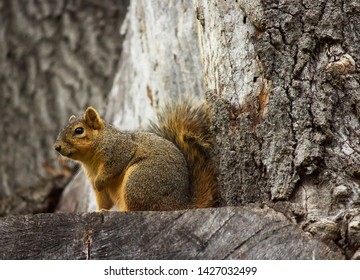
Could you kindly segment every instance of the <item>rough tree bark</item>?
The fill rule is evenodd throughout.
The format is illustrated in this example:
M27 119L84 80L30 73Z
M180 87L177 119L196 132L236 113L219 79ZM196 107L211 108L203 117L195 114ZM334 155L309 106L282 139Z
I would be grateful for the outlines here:
M217 139L220 190L224 205L235 205L253 202L273 201L277 209L290 212L299 225L327 242L333 242L341 246L350 258L360 246L359 179L360 175L359 74L356 65L360 58L359 44L360 36L356 30L360 20L360 11L358 1L251 1L200 1L195 1L199 37L207 98L212 108L214 129Z
M313 251L312 244L323 253L321 258L347 258L360 259L359 156L359 73L356 66L360 58L358 25L360 20L360 7L356 1L270 1L265 0L251 1L176 1L169 5L159 1L140 1L131 1L126 24L121 28L126 35L122 60L110 96L105 117L120 128L133 129L142 126L168 95L173 96L181 93L201 96L204 91L212 113L212 124L217 143L216 158L219 169L220 205L226 208L185 211L185 217L200 221L213 221L213 212L221 216L233 206L255 203L268 206L264 212L257 206L240 206L236 211L241 216L218 228L223 235L218 239L225 240L227 235L236 238L250 232L256 232L249 240L261 240L262 233L254 222L258 220L245 209L257 212L259 220L269 221L269 228L275 227L279 220L287 222L280 238L270 234L270 244L260 248L241 242L222 255L222 247L216 247L215 255L202 255L206 258L229 256L236 258L266 258L265 250L270 258L279 258L277 245L280 240L291 240L289 244L305 244ZM197 229L195 223L190 227L183 227L183 221L177 218L176 213L159 213L115 213L108 216L111 226L127 231L139 226L145 240L150 240L155 229L145 221L157 220L162 226L170 220L176 234L182 235L174 244L187 244L187 236L191 236L201 244L220 241L205 238L203 231ZM80 174L63 196L60 211L79 212L93 210L91 200L84 202L84 197L91 198L90 188L84 188L84 174ZM67 219L69 224L86 224L89 216L66 216L57 215L32 217L17 225L21 228L36 229L32 224ZM134 242L121 257L118 252L112 257L153 258L147 252L130 255L145 244ZM200 258L199 250L192 255L183 251L173 256L173 249L167 247L165 257ZM307 253L301 255L302 246L294 246L295 254L284 258L308 258ZM3 226L16 227L17 219L4 219ZM242 252L249 250L247 255L229 253L236 248ZM88 232L88 227L79 226L77 234ZM106 254L99 252L95 249L95 255L100 258ZM293 236L293 228L301 235ZM163 230L159 237L168 237ZM126 223L128 216L133 223ZM102 248L102 244L96 244L96 248Z
M0 0L0 105L2 109L0 140L0 215L44 211L48 205L47 198L53 187L52 183L47 181L50 175L63 174L65 170L54 170L52 166L58 164L54 159L58 157L51 147L58 132L71 114L80 113L88 105L100 107L109 91L118 65L122 39L119 33L119 27L125 16L128 1L92 1L88 0L74 1L48 1Z

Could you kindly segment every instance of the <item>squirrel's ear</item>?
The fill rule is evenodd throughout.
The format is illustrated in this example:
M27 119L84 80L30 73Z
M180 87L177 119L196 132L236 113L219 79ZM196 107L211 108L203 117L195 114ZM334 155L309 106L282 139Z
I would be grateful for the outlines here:
M88 107L85 113L84 117L85 123L95 130L97 130L101 129L104 125L102 120L96 110L92 107Z
M71 115L69 119L69 122L71 122L75 120L76 118L76 116L75 115Z

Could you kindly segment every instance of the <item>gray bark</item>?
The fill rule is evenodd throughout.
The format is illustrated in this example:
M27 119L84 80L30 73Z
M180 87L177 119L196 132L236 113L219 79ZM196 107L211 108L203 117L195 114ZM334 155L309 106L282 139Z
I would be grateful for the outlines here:
M89 105L100 107L110 90L118 64L122 39L119 33L119 27L125 15L128 1L62 1L42 1L0 0L0 7L0 106L2 110L0 140L0 198L2 207L0 215L42 211L47 208L45 198L53 190L44 186L51 183L49 175L62 176L67 167L58 164L56 154L52 148L57 133L71 115L80 113ZM23 198L30 194L29 189L34 190L32 197ZM41 200L35 199L37 189ZM15 201L17 205L8 204ZM47 189L47 193L43 193L43 189Z
M359 179L360 164L359 83L360 79L356 64L360 59L358 46L360 38L356 31L360 18L360 12L357 1L257 1L210 1L200 0L195 2L199 38L207 99L212 109L213 126L216 136L220 191L223 205L237 205L251 202L274 201L291 201L286 205L292 209L294 218L300 226L325 240L332 240L347 250L350 257L359 247L359 234L353 234L349 241L345 232L350 229L350 220L354 232L360 230L358 225L360 196Z
M344 259L341 253L334 251L321 242L306 235L282 215L266 207L262 209L254 206L240 208L231 208L203 209L188 211L156 212L104 213L74 214L41 214L30 216L26 216L22 219L11 217L0 219L0 244L2 249L0 253L0 259Z

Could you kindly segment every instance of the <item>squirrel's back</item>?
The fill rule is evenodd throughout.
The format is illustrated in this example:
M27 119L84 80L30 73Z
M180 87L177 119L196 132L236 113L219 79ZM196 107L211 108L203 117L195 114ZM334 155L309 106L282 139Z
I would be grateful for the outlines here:
M190 184L193 200L193 206L196 208L201 208L214 206L217 192L215 167L212 158L213 138L210 129L210 119L207 106L203 103L195 106L193 100L185 100L180 103L171 103L165 106L163 110L158 113L158 124L152 123L151 130L158 135L174 143L183 154L188 164L190 180Z

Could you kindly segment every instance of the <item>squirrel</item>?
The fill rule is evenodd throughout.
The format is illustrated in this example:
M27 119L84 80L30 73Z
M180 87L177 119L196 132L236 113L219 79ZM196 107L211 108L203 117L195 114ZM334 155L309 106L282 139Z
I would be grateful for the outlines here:
M102 119L93 107L88 107L82 116L71 116L68 123L60 132L54 145L54 149L65 157L81 162L95 193L98 211L109 210L114 206L120 211L163 211L211 207L215 205L217 192L215 168L211 154L213 146L213 138L210 132L210 120L207 106L203 103L195 106L193 101L187 100L177 104L168 104L158 115L158 125L151 121L149 131L120 131Z

